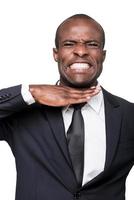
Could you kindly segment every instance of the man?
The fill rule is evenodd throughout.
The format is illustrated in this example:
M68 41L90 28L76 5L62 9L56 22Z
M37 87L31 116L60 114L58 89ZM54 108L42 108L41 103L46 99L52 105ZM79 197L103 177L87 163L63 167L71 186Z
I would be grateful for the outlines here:
M24 86L17 86L1 90L0 93L0 139L7 141L10 146L15 157L17 173L17 177L16 200L70 200L74 199L89 200L125 200L125 182L128 174L133 165L134 157L134 104L128 102L118 97L114 96L98 86L97 79L101 73L103 63L106 53L104 49L105 37L104 31L100 24L90 17L82 14L78 14L66 19L57 29L55 42L57 47L53 49L54 58L58 65L60 77L58 85L30 85L28 92ZM78 182L76 168L78 169L73 160L69 144L74 133L70 133L70 128L74 120L73 113L77 112L76 105L82 103L84 104L81 108L81 115L83 122L79 122L75 127L76 132L82 134L84 130L84 151L77 160L81 160L77 165L82 166L82 176L79 184ZM81 141L76 139L75 145L79 144L79 148L74 150L78 153L81 146Z

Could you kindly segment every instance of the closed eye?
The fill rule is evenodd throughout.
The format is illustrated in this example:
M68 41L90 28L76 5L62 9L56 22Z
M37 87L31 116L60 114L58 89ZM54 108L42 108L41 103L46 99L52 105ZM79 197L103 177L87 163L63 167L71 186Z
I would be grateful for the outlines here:
M72 42L67 42L62 45L65 47L71 47L75 44Z
M89 42L85 44L90 47L96 47L97 48L101 46L97 43L95 42Z

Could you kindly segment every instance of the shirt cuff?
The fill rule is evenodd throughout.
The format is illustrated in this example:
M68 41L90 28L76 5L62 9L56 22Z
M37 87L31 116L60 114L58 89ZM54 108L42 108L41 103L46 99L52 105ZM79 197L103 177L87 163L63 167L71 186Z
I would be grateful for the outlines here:
M35 103L35 100L29 90L29 85L22 84L21 93L23 98L27 105L31 105L31 104Z

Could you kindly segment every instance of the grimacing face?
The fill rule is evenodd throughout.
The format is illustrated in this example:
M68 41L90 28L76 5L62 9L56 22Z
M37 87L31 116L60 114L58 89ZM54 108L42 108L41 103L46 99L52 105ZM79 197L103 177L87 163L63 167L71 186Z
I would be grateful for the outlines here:
M58 67L60 75L60 82L63 86L64 85L76 88L84 88L96 85L97 79L101 73L102 72L103 62L105 58L106 51L103 50L103 42L102 31L99 26L95 21L87 19L82 19L78 18L80 19L72 19L68 20L64 23L60 29L59 34L59 43L58 48L54 48L53 51L53 55L56 62L58 62Z

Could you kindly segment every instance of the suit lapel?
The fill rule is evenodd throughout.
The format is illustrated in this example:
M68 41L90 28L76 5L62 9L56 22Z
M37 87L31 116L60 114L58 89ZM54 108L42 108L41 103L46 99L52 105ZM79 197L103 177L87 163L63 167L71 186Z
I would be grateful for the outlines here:
M116 101L118 100L115 100L114 96L113 96L104 90L103 91L104 96L105 112L106 130L106 153L105 170L110 166L114 157L118 143L120 135L121 121L122 117L121 116L121 112L119 102Z
M58 145L59 145L59 147L65 158L70 166L71 168L71 164L70 160L67 146L67 142L65 134L65 130L62 114L61 108L57 107L47 107L49 108L45 110L47 111L45 112L47 116L47 118L53 133Z
M55 175L65 187L72 192L77 186L77 184L74 173L72 169L72 167L68 151L67 142L65 134L65 130L62 116L62 112L60 107L53 107L45 106L41 106L41 111L47 118L48 122L54 136L54 138L56 141L57 145L61 151L61 153L65 159L63 159L57 162L61 162L61 165L65 167L65 171L60 171L59 175L57 177L57 174L56 174L54 169L53 172ZM65 172L66 170L66 174ZM57 158L58 160L58 157Z

